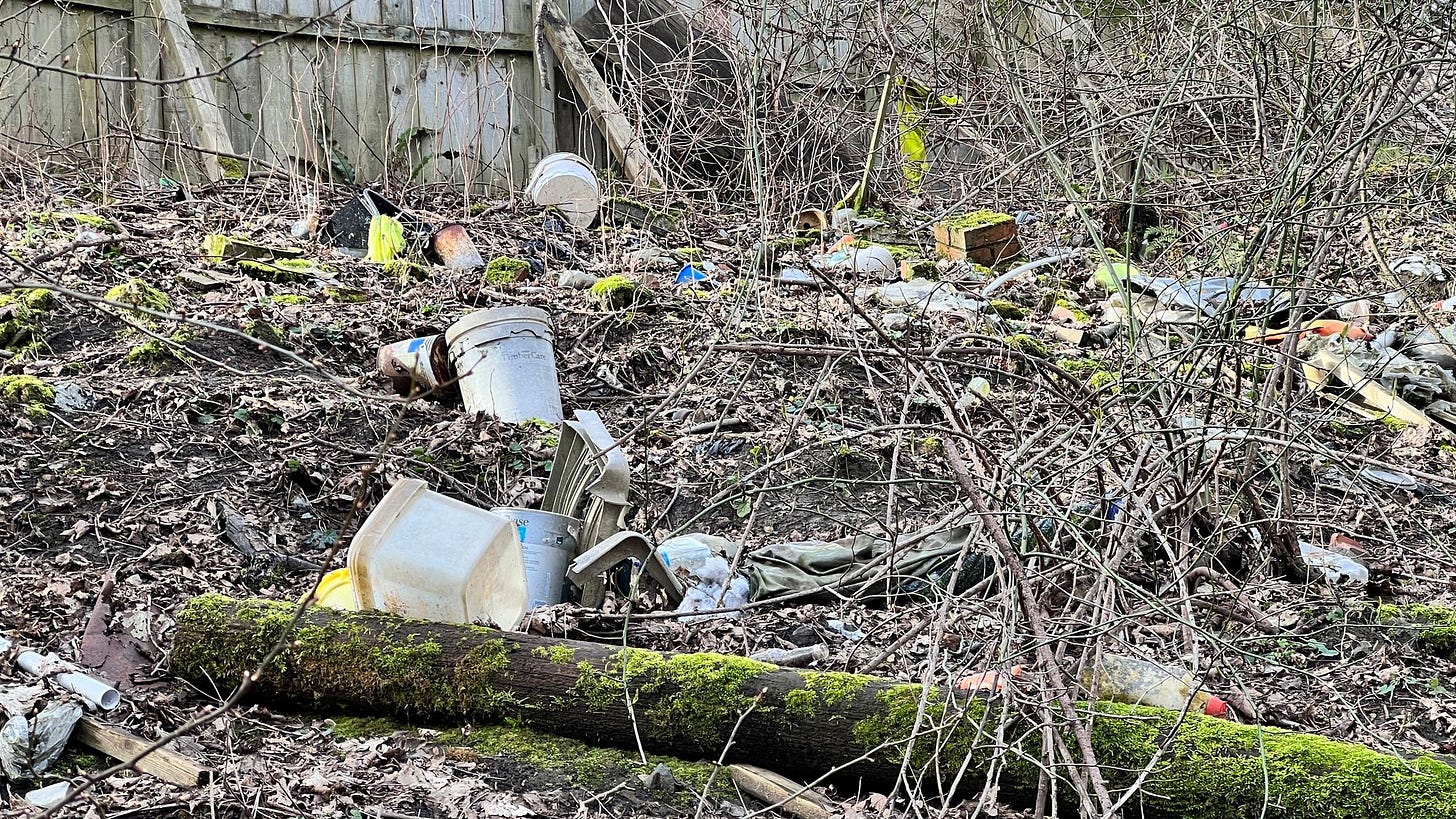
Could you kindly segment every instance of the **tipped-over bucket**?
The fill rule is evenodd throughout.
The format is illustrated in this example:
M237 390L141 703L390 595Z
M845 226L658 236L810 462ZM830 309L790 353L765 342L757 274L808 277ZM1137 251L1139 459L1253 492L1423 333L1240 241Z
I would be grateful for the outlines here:
M584 159L575 154L563 152L547 156L537 164L526 186L526 192L537 205L556 207L568 222L577 227L588 227L597 217L601 200L600 187L594 172Z
M491 510L495 514L510 519L515 525L525 567L530 609L557 604L565 599L566 568L576 554L580 521L568 516L536 510L510 507L498 507Z
M445 334L459 380L459 386L465 407L469 412L483 412L507 422L517 423L533 419L556 423L564 420L549 318L544 310L528 307L500 307L474 311L453 324Z

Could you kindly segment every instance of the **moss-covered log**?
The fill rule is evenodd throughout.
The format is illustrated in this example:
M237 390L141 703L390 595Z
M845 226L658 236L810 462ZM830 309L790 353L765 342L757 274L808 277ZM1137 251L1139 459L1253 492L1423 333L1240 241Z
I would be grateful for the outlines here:
M1377 608L1376 620L1382 624L1400 627L1412 634L1414 644L1424 651L1448 659L1456 659L1456 608L1423 604L1392 605L1388 603Z
M268 700L312 709L398 715L409 719L519 724L596 744L634 747L638 735L651 751L716 758L731 735L730 758L805 777L843 766L845 773L881 785L896 776L923 696L929 705L909 753L929 790L945 790L958 780L961 788L978 789L993 765L999 773L1002 795L1027 797L1035 792L1040 731L993 704L948 692L857 675L790 670L740 658L709 654L675 655L405 619L374 613L309 612L292 635L285 635L293 605L210 596L194 599L179 613L173 656L174 671L193 680L225 684L256 668L270 647L287 636L290 645L257 683L256 694ZM1146 708L1099 703L1093 720L1092 740L1109 785L1128 788L1142 769L1154 766L1128 811L1132 815L1175 817L1362 817L1456 817L1456 770L1433 758L1405 760L1323 738Z

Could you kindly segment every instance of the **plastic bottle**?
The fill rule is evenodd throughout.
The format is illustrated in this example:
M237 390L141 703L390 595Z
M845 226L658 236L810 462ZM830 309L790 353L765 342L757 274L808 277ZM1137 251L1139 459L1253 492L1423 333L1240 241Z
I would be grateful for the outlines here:
M1097 698L1130 704L1151 706L1181 711L1185 708L1211 716L1222 718L1227 714L1227 705L1222 699L1196 687L1189 673L1181 669L1171 668L1149 661L1112 654L1103 654ZM1082 683L1090 689L1092 682L1091 669L1083 674Z
M1321 573L1329 583L1336 584L1347 581L1362 585L1368 583L1369 577L1368 569L1356 560L1337 552L1301 541L1298 546L1302 558L1309 567Z

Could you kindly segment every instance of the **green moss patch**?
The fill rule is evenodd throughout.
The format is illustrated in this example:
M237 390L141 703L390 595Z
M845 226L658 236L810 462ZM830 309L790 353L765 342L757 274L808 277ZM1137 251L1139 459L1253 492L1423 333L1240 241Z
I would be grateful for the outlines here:
M120 227L113 221L97 215L79 212L63 211L55 212L31 212L27 214L26 219L27 223L56 227L75 228L88 228L110 234L117 234L121 232Z
M277 283L289 283L305 281L319 274L321 271L313 261L300 258L282 258L270 260L241 259L236 262L239 270L261 279Z
M1428 756L1407 761L1363 747L1320 737L1165 710L1098 702L1091 732L1092 744L1110 788L1129 788L1151 763L1153 768L1127 809L1129 815L1186 819L1277 817L1284 819L1416 819L1456 815L1456 769ZM1003 733L1010 743L998 738L997 722L1006 716L980 699L958 708L933 693L925 703L911 760L916 767L934 764L951 771L969 759L968 771L984 771L995 755L1003 764L1002 783L1007 792L1027 796L1036 793L1041 734L1029 724ZM915 726L921 708L922 688L906 685L879 692L884 711L855 725L854 736L867 752L886 745L902 748ZM1068 731L1064 741L1075 742Z
M19 289L0 297L0 347L20 355L40 349L45 341L41 321L42 317L54 304L53 293L44 289Z
M599 281L591 287L590 293L605 309L621 309L631 304L637 287L636 283L624 276L618 274L607 277Z
M420 633L418 620L373 617L368 641L360 620L368 614L336 612L304 620L295 631L288 632L296 605L263 601L236 601L210 593L190 600L177 616L179 629L208 638L178 641L173 656L174 671L194 679L231 680L238 669L257 668L270 645L281 640L289 644L257 684L267 691L270 679L286 677L309 679L318 693L312 700L294 702L299 706L339 708L332 696L340 691L351 692L366 705L387 690L394 701L418 703L422 713L518 714L526 707L513 696L494 687L494 682L507 665L508 644L494 632L479 628L480 643L441 673L442 646ZM248 629L239 633L237 623L247 624Z
M1042 340L1027 334L1014 334L1002 339L1007 347L1031 356L1047 359L1050 355L1050 350Z
M649 706L637 714L644 720L644 736L662 736L686 735L709 749L724 736L742 713L754 704L754 697L744 685L759 675L775 670L775 666L752 660L713 654L685 654L668 657L656 652L626 648L613 655L600 670L585 662L578 664L580 674L572 692L586 699L593 707L605 710L622 705L630 689L634 700Z
M361 303L367 300L368 294L361 290L344 287L334 286L329 286L324 288L324 295L330 300L341 303Z
M408 727L392 719L383 717L365 717L343 716L331 719L333 734L338 737L348 739L389 736Z
M1020 320L1026 318L1028 311L1024 306L1008 300L991 300L987 309L1004 319Z
M1414 642L1424 651L1450 659L1456 659L1456 608L1423 604L1407 604L1403 605L1385 604L1378 607L1376 614L1377 622L1389 625L1407 625L1413 627L1415 633Z
M711 781L713 797L721 799L733 798L731 779L725 772L714 775L717 766L707 762L691 762L672 757L650 756L644 765L639 756L620 750L596 747L578 741L519 727L483 726L458 737L460 743L486 756L510 759L535 768L563 773L577 786L598 790L649 773L659 764L665 764L682 788L669 802L677 804L693 804Z
M1015 217L1007 213L986 209L982 209L946 218L941 223L951 231L967 230L1014 221Z
M109 301L157 312L166 312L171 309L172 303L166 293L152 286L140 278L133 278L110 289L104 294L104 298ZM142 320L150 320L149 316L139 310L132 310L133 315Z
M27 375L0 376L0 399L8 403L25 405L31 415L45 415L45 406L55 403L55 390L38 377Z
M195 335L185 328L173 333L168 340L172 343L167 343L157 338L148 337L130 348L125 357L125 361L130 364L161 364L173 360L183 362L191 360L183 345L196 339Z
M530 263L523 259L511 257L496 257L488 263L483 274L484 284L496 286L511 284L526 277L530 271Z
M419 262L403 257L398 257L384 263L383 268L386 275L391 276L398 280L401 285L407 285L415 281L422 281L429 278L429 269Z

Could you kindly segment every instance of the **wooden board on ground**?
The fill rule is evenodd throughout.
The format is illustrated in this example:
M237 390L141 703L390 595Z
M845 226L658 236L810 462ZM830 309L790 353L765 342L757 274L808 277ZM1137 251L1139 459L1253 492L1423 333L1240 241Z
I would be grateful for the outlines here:
M1428 415L1393 393L1347 359L1340 358L1328 350L1320 350L1304 366L1306 379L1314 393L1348 406L1355 411L1373 420L1380 420L1391 417L1412 426L1435 429L1447 434L1444 426L1434 424ZM1357 393L1359 400L1355 401L1333 394L1328 390L1332 386L1342 386Z
M154 751L135 763L135 769L179 787L194 787L210 783L214 772L186 756L165 747ZM76 740L119 761L130 761L152 742L84 715L77 724L73 735Z

